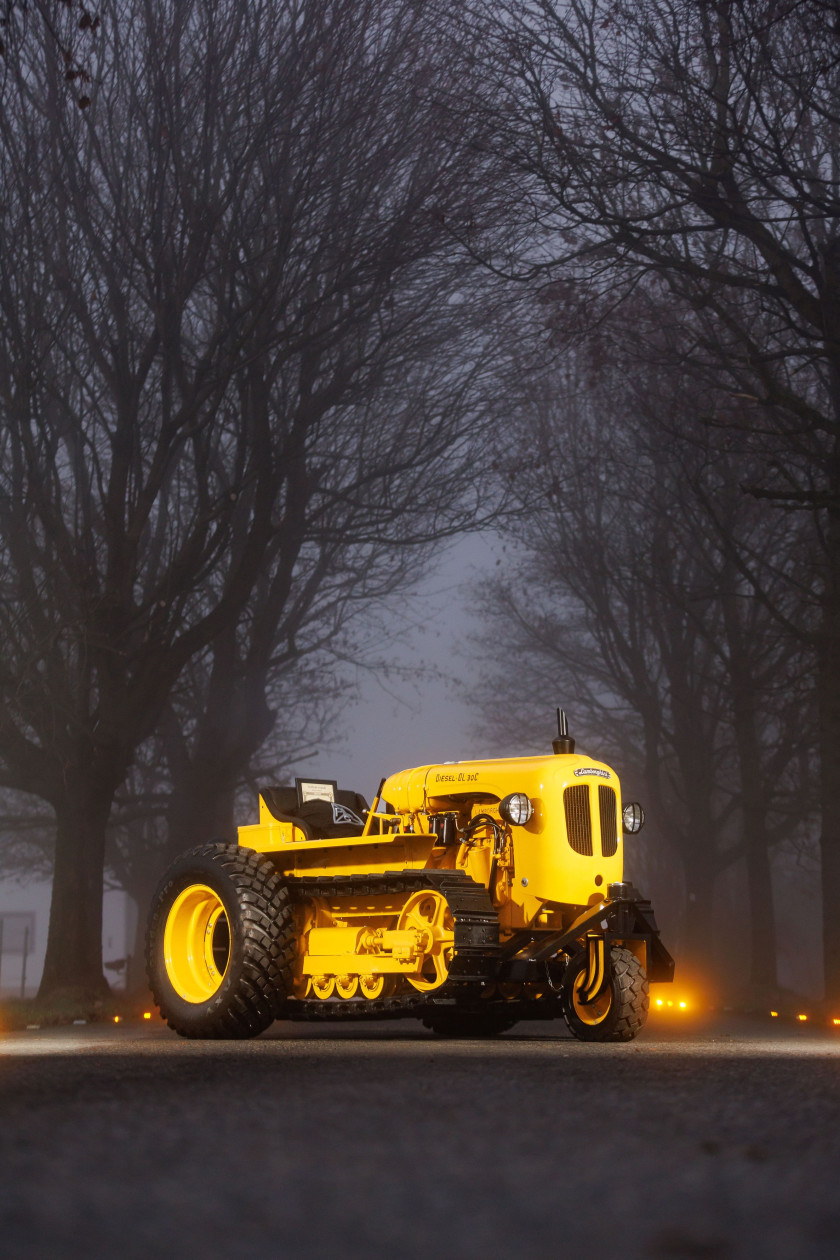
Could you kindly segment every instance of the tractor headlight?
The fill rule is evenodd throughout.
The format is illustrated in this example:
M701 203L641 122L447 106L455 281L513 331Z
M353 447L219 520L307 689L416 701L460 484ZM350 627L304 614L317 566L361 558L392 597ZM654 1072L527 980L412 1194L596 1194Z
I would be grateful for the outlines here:
M530 820L534 812L532 802L524 793L511 793L500 802L499 813L503 820L513 825L523 826Z
M644 824L645 818L644 810L640 804L633 802L629 802L623 806L623 828L625 833L632 834L639 832Z

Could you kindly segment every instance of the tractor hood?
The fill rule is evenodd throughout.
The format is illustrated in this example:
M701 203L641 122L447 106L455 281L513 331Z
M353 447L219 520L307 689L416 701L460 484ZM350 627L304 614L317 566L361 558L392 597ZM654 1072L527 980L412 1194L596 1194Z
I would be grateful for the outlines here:
M443 763L398 772L387 779L381 796L400 814L462 808L472 803L492 806L511 793L524 793L532 800L535 813L525 829L536 832L541 832L547 806L556 808L565 786L583 782L609 784L618 792L620 783L611 768L582 754L564 754L546 756Z

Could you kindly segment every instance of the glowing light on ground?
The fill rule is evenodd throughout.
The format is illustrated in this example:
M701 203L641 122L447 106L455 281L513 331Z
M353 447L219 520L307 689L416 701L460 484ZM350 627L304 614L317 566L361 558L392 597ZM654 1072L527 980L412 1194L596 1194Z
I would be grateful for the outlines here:
M669 1009L674 1012L678 1011L685 1012L689 1009L690 1004L688 998L673 998L667 999L660 997L656 997L651 999L651 1005L652 1009L661 1011L665 1014Z

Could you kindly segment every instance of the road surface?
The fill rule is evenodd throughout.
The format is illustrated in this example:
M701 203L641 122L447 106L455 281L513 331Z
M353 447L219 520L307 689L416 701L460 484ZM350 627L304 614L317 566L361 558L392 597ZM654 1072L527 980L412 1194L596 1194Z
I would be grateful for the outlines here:
M662 1019L629 1045L582 1045L565 1037L557 1025L523 1025L493 1042L440 1041L413 1023L347 1027L280 1024L250 1043L187 1043L157 1026L71 1028L0 1036L0 1250L3 1257L248 1257L461 1260L483 1257L689 1258L756 1257L766 1260L840 1256L840 1034L732 1021L676 1032L677 1022Z

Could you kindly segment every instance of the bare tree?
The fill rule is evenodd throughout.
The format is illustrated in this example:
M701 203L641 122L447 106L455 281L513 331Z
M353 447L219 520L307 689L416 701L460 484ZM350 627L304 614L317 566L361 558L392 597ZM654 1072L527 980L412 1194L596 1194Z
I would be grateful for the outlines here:
M62 91L48 31L29 41L4 90L0 142L5 250L0 264L0 406L3 414L0 506L4 713L0 723L0 782L50 802L57 820L52 912L42 991L101 987L101 900L106 831L114 799L140 746L154 735L189 662L218 655L217 681L232 659L253 733L266 736L265 672L340 573L370 564L384 591L387 546L402 554L453 531L477 515L467 475L499 364L498 329L486 287L455 254L448 225L463 219L482 161L468 141L441 126L433 86L452 73L453 48L427 31L416 5L272 0L244 6L231 0L139 0L102 8L110 39L99 46L90 108L80 112Z
M90 105L90 56L101 28L101 16L95 8L90 8L81 0L3 0L0 4L0 92L5 82L5 66L25 57L25 43L28 37L40 40L46 34L50 41L53 55L68 93L82 111ZM35 36L29 35L34 22Z
M737 863L745 864L750 902L750 983L771 990L777 979L771 850L793 834L807 804L808 781L802 782L802 753L810 738L808 663L797 637L788 635L731 561L728 540L735 535L777 569L776 605L795 616L788 575L801 554L801 531L791 519L770 513L737 489L748 465L696 438L696 384L684 375L618 356L610 342L593 348L595 364L580 353L566 361L576 365L567 383L552 377L535 396L532 418L516 436L516 447L538 453L530 471L520 470L513 491L525 509L509 528L521 561L521 577L501 584L489 606L485 650L498 665L487 681L482 717L498 730L517 711L521 726L532 725L551 692L576 709L576 724L643 785L655 833L678 852L684 875L684 929L681 956L689 970L701 974L708 969L715 888L721 874ZM512 656L521 664L514 679L507 666Z
M840 890L840 833L833 796L840 773L840 248L838 244L840 31L835 5L816 0L793 4L724 0L700 5L684 0L538 0L535 4L480 5L477 29L485 41L488 91L487 118L495 120L498 151L508 154L520 218L507 252L484 250L497 268L564 278L566 301L581 321L598 317L648 274L670 289L677 313L689 302L699 316L679 351L715 371L718 388L742 395L737 406L710 405L710 423L741 428L761 458L750 484L751 493L810 518L819 624L799 627L815 662L819 703L819 751L822 770L822 862L826 987L832 998L840 994L840 925L834 912ZM750 568L742 555L738 560L762 600L767 575ZM505 106L497 107L499 86L508 91Z
M207 748L214 723L207 718L208 674L215 664L197 657L184 672L153 737L140 748L126 780L116 797L109 824L106 857L106 880L110 886L127 892L138 908L136 938L130 955L139 963L133 970L134 980L140 984L147 909L164 869L197 838L235 841L234 808L252 812L258 783L283 781L294 766L336 743L342 711L353 690L348 681L338 673L334 652L314 651L273 669L266 698L279 717L254 757L246 761L243 750L233 759L234 740L223 723L219 734L224 746L221 757L209 746L209 764L225 775L216 785L210 782L199 754ZM198 800L199 784L207 790L210 801ZM239 730L234 713L234 733Z

